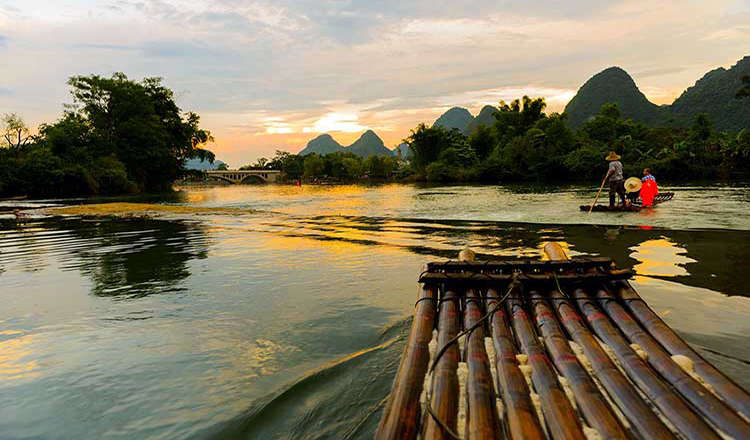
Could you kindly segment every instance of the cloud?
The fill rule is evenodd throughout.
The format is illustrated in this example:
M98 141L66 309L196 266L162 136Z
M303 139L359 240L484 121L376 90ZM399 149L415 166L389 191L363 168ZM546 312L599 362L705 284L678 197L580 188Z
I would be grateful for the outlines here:
M703 40L710 41L742 40L747 42L750 35L750 26L734 26L736 27L731 27L717 30L710 33L703 38Z
M359 132L367 129L368 127L363 126L358 123L359 118L357 114L335 113L329 113L316 120L315 123L310 127L306 127L301 130L305 133L333 133L337 132L352 133Z
M546 96L550 111L563 110L566 101L587 78L607 67L618 64L632 74L646 93L666 99L671 90L683 90L709 69L734 61L747 53L749 11L740 0L693 1L671 0L655 3L649 0L515 2L510 0L412 0L147 0L38 2L32 9L25 0L6 0L0 10L0 51L17 64L2 72L3 86L14 94L3 96L2 106L22 111L28 119L59 116L60 104L69 99L65 82L71 75L125 71L132 79L159 75L177 94L180 106L203 115L202 123L220 140L216 148L232 150L232 162L250 161L270 148L283 147L297 152L312 132L333 131L352 133L373 127L390 146L408 134L418 121L430 123L447 107L461 104L475 113L483 106L523 96Z

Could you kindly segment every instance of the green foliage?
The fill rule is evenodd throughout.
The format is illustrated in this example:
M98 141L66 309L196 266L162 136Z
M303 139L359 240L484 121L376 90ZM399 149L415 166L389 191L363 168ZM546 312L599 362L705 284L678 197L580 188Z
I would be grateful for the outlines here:
M362 169L365 174L372 178L384 178L389 177L392 171L397 167L397 163L396 159L390 156L371 156L366 158L362 164Z
M304 176L307 178L319 178L323 177L326 167L325 160L324 162L323 158L315 153L305 156L304 163Z
M486 159L492 152L497 144L494 131L493 129L482 124L476 127L469 138L469 144L476 154L479 159Z
M649 101L638 88L632 78L622 69L615 67L604 70L587 81L579 90L575 97L567 104L565 112L569 117L568 123L575 128L581 127L598 113L604 103L613 102L618 104L623 118L630 119L646 124L650 127L665 126L689 127L697 115L703 113L708 114L718 130L737 132L750 126L750 85L750 56L746 56L729 69L719 68L709 71L670 105L657 106Z
M7 148L0 152L1 156L12 156L16 159L15 168L1 167L0 172L0 194L24 194L39 196L110 194L168 189L173 181L185 174L184 164L187 159L196 158L213 161L213 154L201 147L213 140L209 132L200 128L198 115L190 112L183 113L175 103L173 92L162 85L160 78L147 78L140 82L129 80L123 73L116 73L110 79L94 75L72 77L69 82L74 102L57 122L39 126L39 136L31 137L21 119L15 115L6 115L3 126Z
M750 171L750 135L746 130L737 135L717 132L707 115L696 116L690 129L677 127L650 128L639 122L623 118L620 107L612 102L604 104L597 115L587 121L575 133L569 129L566 115L544 114L544 100L525 97L507 104L503 102L495 114L496 124L488 130L478 126L469 139L453 136L444 129L419 125L407 140L415 151L415 168L410 170L415 178L431 181L472 181L493 182L516 181L571 181L600 180L606 172L605 157L610 150L615 150L622 156L626 174L640 176L644 168L651 168L659 178L679 180L711 179Z
M501 100L498 110L494 115L496 120L495 125L496 135L499 142L502 145L509 143L516 137L522 135L534 125L539 120L545 117L544 111L546 104L544 98L538 98L532 99L524 95L521 102L517 99L508 104Z
M736 92L736 98L741 98L750 97L750 75L743 75L741 79L743 84L742 88Z
M304 170L304 157L300 155L295 155L285 151L276 150L274 157L269 161L267 165L269 169L274 169L281 170L289 180L296 180L302 177Z
M31 140L31 135L23 119L15 113L11 113L4 116L0 122L0 126L2 130L0 142L0 147L7 148L12 151L16 158L20 156L29 144Z
M270 161L266 158L262 157L258 159L257 159L255 163L251 165L248 165L242 166L238 169L240 170L251 170L268 169L272 169L274 168L269 168Z

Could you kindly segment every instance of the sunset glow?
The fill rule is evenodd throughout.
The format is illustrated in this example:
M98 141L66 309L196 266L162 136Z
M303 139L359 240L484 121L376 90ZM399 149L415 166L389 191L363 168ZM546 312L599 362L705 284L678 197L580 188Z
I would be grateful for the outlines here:
M718 66L728 66L747 53L750 7L739 1L698 2L666 1L656 5L646 1L580 2L565 5L548 1L523 6L491 1L448 4L385 2L330 2L195 0L103 3L89 0L66 2L64 9L59 2L9 0L0 9L0 54L14 66L0 71L0 107L20 114L33 126L60 118L63 103L70 102L66 81L72 75L123 71L132 78L159 76L174 90L182 108L197 112L217 140L211 147L223 161L239 166L280 149L297 152L313 137L328 132L344 145L372 128L392 149L420 122L430 124L451 106L464 106L476 115L483 106L526 96L545 96L549 112L561 112L583 82L602 69L615 65L629 71L645 95L656 104L668 104L706 72Z

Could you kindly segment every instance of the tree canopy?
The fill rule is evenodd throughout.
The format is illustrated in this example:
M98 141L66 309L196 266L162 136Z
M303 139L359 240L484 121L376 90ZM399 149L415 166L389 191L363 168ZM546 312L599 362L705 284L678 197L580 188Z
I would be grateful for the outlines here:
M717 178L750 171L748 165L750 136L746 129L738 134L718 132L707 114L697 114L690 128L670 127L648 127L642 123L624 118L618 104L604 103L598 114L588 120L576 131L571 130L564 114L546 114L544 99L524 97L509 103L501 102L495 115L495 124L491 127L480 125L467 137L457 131L449 131L443 128L419 125L406 140L414 155L412 170L417 180L440 181L476 181L499 182L527 181L544 182L599 180L607 169L604 159L608 151L614 150L622 155L627 173L639 176L643 168L651 168L662 177L676 180Z
M183 113L176 103L172 90L164 86L160 78L147 78L139 82L131 80L123 73L116 73L109 78L94 75L73 77L68 82L73 100L59 120L49 124L42 124L32 142L20 118L12 115L5 118L5 133L8 137L13 160L0 170L0 194L56 195L112 193L161 190L169 188L172 182L184 173L184 164L187 159L196 158L213 161L214 155L203 147L214 139L209 132L201 128L199 115L191 112Z

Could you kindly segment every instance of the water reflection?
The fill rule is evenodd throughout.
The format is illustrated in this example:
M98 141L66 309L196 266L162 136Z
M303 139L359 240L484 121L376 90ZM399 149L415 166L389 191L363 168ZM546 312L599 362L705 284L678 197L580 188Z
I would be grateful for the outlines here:
M691 275L683 265L698 262L695 260L685 256L687 250L678 246L668 238L664 237L658 239L653 239L645 241L634 247L629 248L634 252L629 256L640 262L634 266L634 270L641 275L670 277Z
M10 330L0 331L0 382L33 378L39 375L39 365L34 355L32 348L33 337L20 331Z
M750 256L750 231L665 229L654 226L544 224L549 213L539 208L563 209L532 192L468 187L273 187L186 191L168 202L261 209L260 215L179 215L165 219L44 219L0 229L0 338L0 408L0 432L18 437L206 438L209 431L221 438L340 438L350 432L353 438L371 438L378 420L377 406L387 392L401 352L416 294L416 279L424 262L452 258L464 247L472 247L480 258L539 257L546 241L562 242L570 255L610 255L621 268L635 268L640 275L633 283L653 307L691 342L714 352L732 377L748 385L746 365L721 354L729 352L745 360L750 354L738 348L746 338L749 299L725 296L749 294L740 277ZM497 221L496 210L503 217L535 218L537 223ZM562 190L554 196L569 201L588 195ZM485 191L496 195L483 200ZM234 420L228 428L220 422Z
M96 296L141 297L155 294L180 292L186 290L179 283L192 274L187 262L196 259L205 259L208 254L208 243L205 224L143 219L133 219L126 222L109 220L70 229L70 234L91 245L74 252L76 258L69 265L78 267L93 283L91 291Z

